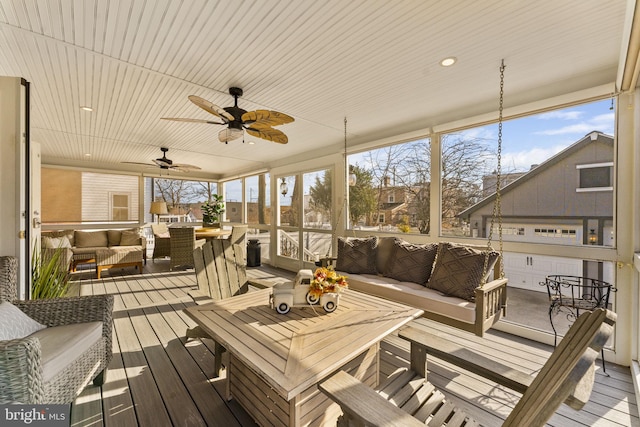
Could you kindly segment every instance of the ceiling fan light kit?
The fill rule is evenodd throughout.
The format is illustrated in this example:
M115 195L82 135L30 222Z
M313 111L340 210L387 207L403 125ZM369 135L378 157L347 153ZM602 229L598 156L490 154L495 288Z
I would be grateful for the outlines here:
M269 110L264 110L246 111L238 106L238 98L243 95L243 89L236 87L230 87L229 92L234 98L234 106L226 107L222 108L196 95L189 95L189 100L199 107L220 119L222 121L211 121L198 119L178 118L161 118L167 120L203 123L219 125L226 125L228 126L217 134L220 141L225 143L243 137L245 129L251 136L282 144L286 144L288 140L287 136L282 132L272 127L295 121L292 117L280 112Z

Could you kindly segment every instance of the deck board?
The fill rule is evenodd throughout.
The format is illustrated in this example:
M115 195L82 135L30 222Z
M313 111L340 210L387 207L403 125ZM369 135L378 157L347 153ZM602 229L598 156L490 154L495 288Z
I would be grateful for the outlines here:
M84 295L109 293L114 295L114 356L108 370L106 383L102 387L88 386L72 405L71 426L169 426L173 425L244 426L255 425L248 414L233 400L224 400L224 378L213 379L214 343L209 339L185 341L185 330L196 325L182 310L195 304L188 292L196 287L194 270L168 271L168 260L157 260L144 267L142 275L132 268L112 269L106 272L101 279L95 279L95 270L82 270L74 275L73 292ZM607 377L597 365L595 386L590 400L579 413L563 405L551 419L548 426L640 426L637 403L629 368L607 362ZM519 398L519 394L436 359L429 359L429 377L431 382L486 426L499 425ZM552 347L492 330L483 338L422 318L413 324L462 343L468 347L522 370L535 375L553 351ZM396 336L391 336L381 343L381 375L387 375L397 368L408 364L409 344ZM247 271L250 278L270 280L290 279L294 274L264 266Z

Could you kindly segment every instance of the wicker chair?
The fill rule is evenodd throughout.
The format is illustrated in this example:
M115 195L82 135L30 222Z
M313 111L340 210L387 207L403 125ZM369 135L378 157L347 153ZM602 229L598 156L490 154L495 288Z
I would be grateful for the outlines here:
M156 258L162 258L170 256L170 237L167 237L167 233L169 233L169 229L165 223L160 223L156 224L152 224L151 227L154 237L154 248L152 258L155 261Z
M0 302L9 301L34 320L49 327L63 326L91 322L102 322L102 336L87 348L85 352L72 360L46 381L43 375L43 347L40 339L32 335L19 339L0 341L0 404L60 404L72 402L87 384L92 381L97 386L103 385L106 375L106 370L112 357L113 295L102 295L23 301L17 300L17 258L4 256L0 258Z
M173 270L177 266L194 268L193 252L196 247L200 247L206 243L204 239L196 240L195 229L192 227L169 227L170 237L170 270Z

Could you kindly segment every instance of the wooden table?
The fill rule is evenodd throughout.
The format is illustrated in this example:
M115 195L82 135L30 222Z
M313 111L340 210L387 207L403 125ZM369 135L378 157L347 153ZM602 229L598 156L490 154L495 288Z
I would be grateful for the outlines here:
M227 236L231 234L231 230L226 230L219 228L199 228L195 230L196 235L196 239L205 239L209 240L210 239L219 238Z
M329 315L320 307L293 308L287 315L281 315L269 307L269 288L199 306L190 307L184 311L230 353L230 362L227 371L229 395L239 402L258 424L279 426L324 425L334 426L341 409L317 390L317 383L339 369L345 370L371 386L377 385L379 369L379 343L387 335L422 314L422 310L347 289L341 294L338 309Z

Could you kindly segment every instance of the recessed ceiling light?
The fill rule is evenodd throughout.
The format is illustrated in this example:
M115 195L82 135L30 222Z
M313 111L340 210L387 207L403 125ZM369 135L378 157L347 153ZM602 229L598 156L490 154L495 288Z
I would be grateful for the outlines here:
M440 61L440 65L444 67L448 67L453 65L457 62L457 58L455 57L449 57L445 58Z
M87 157L91 157L91 153L85 153L84 156Z
M85 111L92 112L93 110L94 109L88 106L81 106L80 108Z
M249 141L248 143L249 145L253 145L256 143L253 141Z

